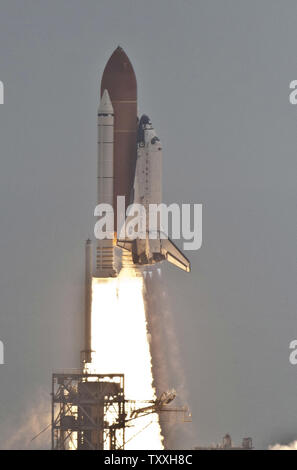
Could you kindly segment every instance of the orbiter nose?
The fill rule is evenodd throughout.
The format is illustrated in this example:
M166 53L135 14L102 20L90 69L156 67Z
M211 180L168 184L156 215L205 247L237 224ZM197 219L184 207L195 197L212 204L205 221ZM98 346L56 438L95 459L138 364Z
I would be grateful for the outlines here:
M151 123L150 118L146 115L142 115L139 122L138 126L137 137L137 143L139 144L144 143L144 131L147 125L151 125Z

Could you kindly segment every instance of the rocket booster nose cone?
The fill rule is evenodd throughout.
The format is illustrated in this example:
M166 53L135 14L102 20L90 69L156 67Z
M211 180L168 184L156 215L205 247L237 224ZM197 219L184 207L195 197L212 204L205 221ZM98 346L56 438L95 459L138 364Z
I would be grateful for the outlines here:
M101 96L106 88L110 95L111 101L124 100L137 100L137 86L135 73L131 63L127 55L121 47L118 47L113 53L108 61L104 70L101 85Z
M98 112L98 114L113 114L114 111L113 108L108 91L105 89L102 96L99 107Z

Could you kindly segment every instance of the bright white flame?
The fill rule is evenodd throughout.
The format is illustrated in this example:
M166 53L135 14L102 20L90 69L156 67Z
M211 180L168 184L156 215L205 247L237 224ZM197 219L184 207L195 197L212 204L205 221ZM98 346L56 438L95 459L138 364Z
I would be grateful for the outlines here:
M123 274L117 278L97 279L93 277L92 290L92 347L93 353L92 367L96 373L125 373L125 395L127 399L143 401L156 399L156 394L152 384L153 379L152 374L151 361L143 297L143 279L129 274ZM126 429L126 449L163 449L161 431L157 414L151 414L136 419L131 422L132 426Z

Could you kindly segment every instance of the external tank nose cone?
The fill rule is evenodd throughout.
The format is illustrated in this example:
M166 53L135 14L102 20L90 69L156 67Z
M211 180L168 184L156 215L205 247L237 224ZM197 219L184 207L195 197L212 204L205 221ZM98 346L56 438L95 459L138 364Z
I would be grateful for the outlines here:
M131 63L125 51L119 46L113 53L107 63L103 73L101 84L101 97L105 89L107 89L109 93L112 102L120 100L137 100L137 85L135 73Z

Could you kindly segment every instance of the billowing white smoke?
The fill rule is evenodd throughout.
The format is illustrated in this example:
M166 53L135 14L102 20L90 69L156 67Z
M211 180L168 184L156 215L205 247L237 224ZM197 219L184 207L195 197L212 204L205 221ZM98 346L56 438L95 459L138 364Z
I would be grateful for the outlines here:
M7 436L1 443L1 450L49 450L51 445L51 407L49 394L44 391L40 391L35 397L34 401L20 417L19 421L6 426L7 430Z
M269 450L278 450L286 451L288 450L292 451L293 450L297 450L297 440L296 440L287 445L277 444L270 446L269 445Z
M150 342L153 364L154 386L156 387L158 395L173 388L177 391L177 397L172 404L173 408L187 406L188 402L186 380L179 347L179 343L170 306L170 299L168 298L166 286L160 270L152 268L145 276L145 286L146 314L151 338ZM165 447L169 449L176 449L184 446L183 441L188 443L192 440L192 436L188 434L192 433L192 426L182 422L183 414L173 415L163 413L160 417L162 428L165 435Z

